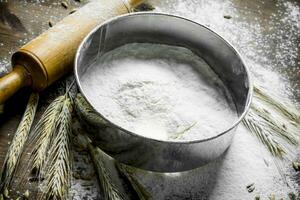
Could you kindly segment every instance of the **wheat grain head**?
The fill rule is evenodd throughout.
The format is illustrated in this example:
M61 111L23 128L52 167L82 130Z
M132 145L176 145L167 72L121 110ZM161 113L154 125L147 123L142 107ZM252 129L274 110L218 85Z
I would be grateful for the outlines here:
M18 166L19 162L20 159L23 152L24 146L28 138L30 131L34 118L38 104L39 98L39 94L37 93L32 93L29 98L24 114L20 123L17 129L13 139L7 153L5 158L3 167L1 172L0 185L2 189L8 187L11 181L15 171Z

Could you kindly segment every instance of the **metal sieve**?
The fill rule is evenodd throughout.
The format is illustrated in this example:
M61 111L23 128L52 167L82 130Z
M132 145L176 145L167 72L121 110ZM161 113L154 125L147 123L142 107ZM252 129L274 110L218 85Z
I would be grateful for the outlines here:
M83 74L99 55L129 43L154 43L171 45L185 47L204 59L223 82L231 94L239 117L228 130L220 133L213 137L202 140L180 141L162 141L144 137L124 129L115 124L107 119L90 104L97 114L93 119L83 114L79 116L93 139L94 144L98 145L102 150L120 162L128 165L147 170L162 172L175 172L189 170L203 165L215 159L224 153L231 143L236 128L243 118L248 110L250 105L252 94L252 86L249 76L248 70L239 54L229 43L216 33L202 25L187 19L177 16L160 13L143 12L120 16L107 21L96 28L85 37L78 50L75 60L75 76L80 90L87 102L91 102L85 94L81 81Z

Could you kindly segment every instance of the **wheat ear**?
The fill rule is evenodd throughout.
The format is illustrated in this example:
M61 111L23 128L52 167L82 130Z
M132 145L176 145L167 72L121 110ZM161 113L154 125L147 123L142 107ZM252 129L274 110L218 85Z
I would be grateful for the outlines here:
M123 195L120 193L112 182L110 177L104 166L103 159L99 148L97 147L95 147L90 144L88 144L88 148L95 166L99 179L101 186L104 192L104 199L107 200L120 200L124 199Z
M38 175L39 173L40 175L40 171L44 166L47 156L48 150L57 126L57 119L62 109L63 105L63 101L64 101L66 97L65 96L60 96L55 99L48 107L37 124L36 127L33 132L33 136L32 140L34 144L35 144L31 155L32 157L32 169L36 171Z
M112 181L110 176L105 167L103 154L99 148L92 145L90 140L88 136L86 134L82 134L78 136L78 140L80 141L81 145L85 147L88 150L91 157L93 161L95 169L97 173L101 188L103 189L104 197L105 200L121 200L125 199L123 195L121 193L116 187Z
M126 177L129 181L133 188L137 194L140 200L151 200L153 199L150 193L133 177L133 172L132 168L129 167L123 164L119 163L115 165L117 166L117 168L122 174L126 176Z
M250 109L243 121L243 123L251 132L255 134L262 143L266 146L273 156L282 157L286 152L286 146L282 143L278 139L285 141L293 145L299 144L299 135L297 132L297 124L299 121L299 114L297 110L283 104L277 100L273 97L267 94L262 90L257 87L254 87L254 96L252 104Z
M268 149L273 156L282 157L285 152L285 149L272 134L269 129L267 129L269 128L262 124L263 123L258 116L253 110L250 110L243 120L243 124L253 133L257 136L257 137Z
M284 123L284 119L283 121L275 116L276 115L273 115L264 108L257 106L254 103L251 108L251 111L257 115L257 119L261 120L259 124L266 128L264 128L264 130L286 141L291 144L295 145L298 144L299 140L299 136L294 128L289 126L288 123Z
M23 116L21 122L20 122L13 139L6 155L1 173L1 179L0 185L2 189L8 187L11 181L15 171L18 166L20 158L22 154L24 147L25 144L28 138L30 131L34 118L38 104L39 98L39 94L37 93L32 93L30 96Z
M46 189L43 193L40 199L53 200L67 200L70 183L71 173L71 162L72 158L70 148L70 140L72 120L72 105L71 100L67 94L66 94L63 101L61 111L58 116L56 120L55 132L53 136L53 140L48 154L48 158L46 162L46 169L42 172L45 176L45 181Z
M269 95L261 89L256 86L255 88L254 86L254 96L261 100L262 101L266 102L267 104L271 106L288 119L297 123L300 123L300 112L296 109L290 106L284 104L276 98Z
M87 102L82 95L83 94L77 93L75 100L75 107L77 112L84 116L87 121L93 124L101 124L104 126L107 124L93 109Z

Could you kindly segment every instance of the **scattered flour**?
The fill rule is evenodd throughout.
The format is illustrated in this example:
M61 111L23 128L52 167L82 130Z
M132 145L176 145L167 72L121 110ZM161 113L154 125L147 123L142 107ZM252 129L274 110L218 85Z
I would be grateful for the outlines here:
M149 0L158 10L186 17L208 26L228 40L239 50L250 68L255 83L264 86L269 92L285 97L294 93L294 97L299 99L300 95L299 84L299 38L300 34L299 23L300 10L299 3L285 0L270 1L266 0L256 1L216 0L211 1L203 0L168 0L164 1L156 0ZM278 171L278 166L274 163L274 159L258 139L242 126L239 126L229 150L218 160L200 168L183 173L167 174L149 173L138 169L135 175L142 185L148 189L155 199L179 200L183 199L212 200L253 200L257 195L262 199L269 199L273 193L277 199L289 200L288 193L292 191L300 194L299 186L292 179L295 174L290 161L279 161L283 165L281 171L287 178L287 184ZM252 193L247 192L246 185L254 183L255 189ZM225 19L223 15L231 15L231 19ZM297 152L296 148L291 148Z
M111 121L120 126L135 133L151 138L166 140L188 140L203 139L211 137L229 128L237 118L237 114L235 110L227 101L230 97L225 98L226 90L219 78L203 60L186 48L165 45L141 43L139 44L134 43L122 46L105 54L93 64L86 72L83 77L82 85L87 92L87 96L98 111Z
M135 176L140 183L147 188L149 192L153 195L153 199L160 200L180 200L184 199L199 200L255 200L255 196L259 196L261 200L269 200L271 195L275 195L276 199L290 200L287 194L294 190L285 184L277 169L275 164L267 149L263 147L253 135L247 133L247 130L242 126L238 126L237 132L231 145L226 154L217 160L199 168L190 171L178 173L151 173L141 170L136 170ZM245 186L254 183L255 190L250 194Z

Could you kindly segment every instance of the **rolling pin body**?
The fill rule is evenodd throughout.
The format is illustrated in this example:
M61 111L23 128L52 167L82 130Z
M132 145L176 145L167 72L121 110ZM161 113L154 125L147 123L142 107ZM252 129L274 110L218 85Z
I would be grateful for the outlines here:
M0 104L4 103L8 98L21 88L30 85L35 91L41 91L61 77L72 70L73 63L76 52L77 49L84 37L95 27L108 19L118 15L130 12L131 7L138 5L143 0L94 0L89 3L74 13L68 16L51 28L36 38L19 49L12 57L12 65L15 66L12 72L4 77L0 78Z

